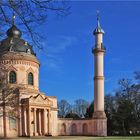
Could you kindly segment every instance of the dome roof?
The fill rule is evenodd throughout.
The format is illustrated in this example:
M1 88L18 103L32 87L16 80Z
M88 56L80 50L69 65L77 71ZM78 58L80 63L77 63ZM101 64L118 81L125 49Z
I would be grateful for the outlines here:
M99 26L100 27L97 26L94 31L94 33L93 31L94 35L98 33L100 33L104 34L105 33L103 29Z
M20 38L22 34L20 30L14 25L9 29L7 31L7 36L10 37Z
M7 52L22 52L34 55L34 56L36 55L33 50L32 46L27 43L27 42L20 38L22 34L20 30L14 25L12 25L12 27L7 30L7 38L1 41L0 44L0 52L1 54Z

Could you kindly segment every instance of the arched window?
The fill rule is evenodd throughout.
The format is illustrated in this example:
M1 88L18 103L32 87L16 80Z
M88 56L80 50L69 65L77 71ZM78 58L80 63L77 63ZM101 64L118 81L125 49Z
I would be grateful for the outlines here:
M88 126L85 122L82 127L82 128L83 133L82 131L83 135L87 135L88 133Z
M76 135L77 133L77 127L75 123L73 124L72 125L72 129L71 127L72 131L72 135Z
M62 135L66 135L66 126L64 122L61 127L61 133Z
M12 70L9 74L9 83L16 83L16 73L13 71Z
M28 83L29 85L33 85L34 81L33 83L33 74L30 72L28 75Z

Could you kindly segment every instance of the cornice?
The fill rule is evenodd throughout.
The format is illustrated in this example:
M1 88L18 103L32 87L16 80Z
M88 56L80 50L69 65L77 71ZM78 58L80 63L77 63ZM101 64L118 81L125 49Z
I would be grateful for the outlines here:
M104 54L105 53L105 49L103 48L99 49L101 48L93 48L92 51L92 53L96 55L100 53L100 54Z
M0 61L4 61L6 63L10 63L14 62L15 63L17 61L24 61L33 62L37 64L38 65L39 65L39 61L34 55L28 54L21 52L18 53L14 52L7 52L9 53L2 54L0 57Z

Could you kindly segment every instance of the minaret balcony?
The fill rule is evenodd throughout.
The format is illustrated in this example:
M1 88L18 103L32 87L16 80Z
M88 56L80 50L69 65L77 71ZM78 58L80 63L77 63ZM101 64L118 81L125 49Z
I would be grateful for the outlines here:
M103 45L101 45L101 48L98 48L96 44L95 47L92 48L92 53L94 53L103 52L103 54L106 50L105 46Z

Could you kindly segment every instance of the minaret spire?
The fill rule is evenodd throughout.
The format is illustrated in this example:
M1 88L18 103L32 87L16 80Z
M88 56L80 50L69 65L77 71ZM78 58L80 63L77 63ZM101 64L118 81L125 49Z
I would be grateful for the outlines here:
M94 35L100 33L104 34L105 33L103 29L101 28L100 21L100 15L98 9L97 12L97 26L94 31L93 33Z
M100 27L100 17L99 10L97 10L97 27Z

